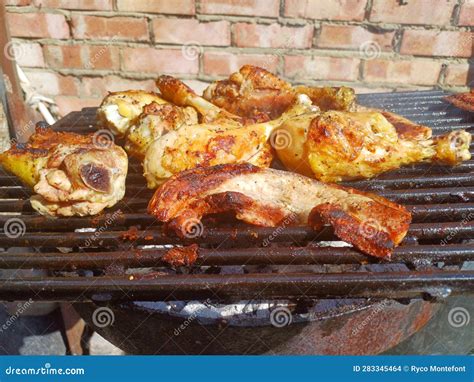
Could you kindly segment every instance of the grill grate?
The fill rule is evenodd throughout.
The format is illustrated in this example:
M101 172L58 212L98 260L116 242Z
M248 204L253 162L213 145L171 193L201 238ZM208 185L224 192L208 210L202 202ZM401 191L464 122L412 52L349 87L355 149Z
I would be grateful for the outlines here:
M0 227L5 227L12 218L20 219L27 229L18 237L0 234L0 247L10 249L0 254L0 269L44 269L49 271L49 277L23 279L18 277L0 280L0 299L6 300L30 298L56 300L164 300L212 298L218 300L277 298L301 298L378 297L401 298L445 296L450 293L465 293L474 291L474 271L465 270L464 262L474 260L474 159L454 168L425 164L404 168L368 181L346 182L350 186L374 192L407 206L413 214L413 223L403 244L396 249L390 263L368 257L348 247L329 247L319 245L321 241L337 241L330 228L315 233L307 227L262 228L245 225L230 219L206 220L202 237L184 241L164 234L161 225L144 211L152 192L146 189L139 163L130 163L126 197L105 215L91 218L71 218L51 219L35 214L28 202L30 191L18 184L17 178L0 173ZM455 108L441 100L446 94L441 91L429 91L360 95L359 102L365 105L387 109L432 127L435 135L459 128L474 130L474 115ZM157 245L191 244L200 243L199 258L192 268L172 270L160 260L168 249L151 247ZM79 112L72 112L53 127L64 131L95 132L95 108L87 108ZM69 248L64 254L58 247Z

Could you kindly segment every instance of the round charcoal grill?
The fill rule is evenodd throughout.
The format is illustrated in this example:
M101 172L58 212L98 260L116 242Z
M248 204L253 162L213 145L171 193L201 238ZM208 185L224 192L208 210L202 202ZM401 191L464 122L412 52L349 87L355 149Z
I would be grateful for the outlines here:
M5 174L0 177L0 228L11 218L20 218L26 230L20 237L0 236L0 247L11 248L0 255L0 267L7 269L43 269L48 271L48 277L0 279L0 300L36 300L71 301L83 318L107 339L131 354L375 354L391 348L418 331L436 314L442 300L452 295L469 296L474 290L474 272L465 265L474 260L474 161L470 160L452 168L428 164L421 164L385 174L375 179L346 183L353 187L374 192L407 206L413 215L413 222L404 243L394 251L391 263L372 258L340 243L328 227L317 233L306 227L263 228L246 225L228 216L207 219L201 236L183 241L164 232L162 226L146 213L146 206L152 194L145 186L140 164L131 162L125 199L100 217L49 219L35 214L28 202L30 191L18 184L18 179ZM359 103L389 110L431 127L435 135L459 128L474 130L474 115L455 108L442 100L446 93L439 91L360 95ZM199 258L192 267L172 269L160 259L171 246L199 243ZM95 109L89 108L68 115L52 127L62 131L95 132ZM98 313L109 313L109 322L97 321Z

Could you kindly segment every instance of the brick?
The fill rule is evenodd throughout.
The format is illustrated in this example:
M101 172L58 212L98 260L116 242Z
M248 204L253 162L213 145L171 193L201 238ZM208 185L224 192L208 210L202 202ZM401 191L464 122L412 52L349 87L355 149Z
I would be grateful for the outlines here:
M474 34L470 32L450 31L441 31L441 32L429 30L409 30L404 32L400 53L405 54L409 54L425 56L444 56L467 57L471 57L473 50L473 38Z
M285 0L284 15L290 17L298 17L322 20L355 20L360 21L364 19L366 0L346 0L332 1L310 0Z
M41 71L27 71L26 74L33 86L40 94L48 96L63 95L78 95L78 79L72 76L64 76L57 73Z
M395 32L393 31L389 31L378 33L373 33L364 28L359 26L339 25L323 25L317 42L317 46L323 48L362 49L365 43L372 42L376 43L380 50L387 51L392 51L392 42Z
M449 25L456 0L410 0L402 3L398 0L374 0L370 16L371 21L388 23L442 25Z
M70 37L69 28L64 15L48 13L7 13L7 20L10 32L11 35L17 37L40 38L45 38L66 39Z
M236 23L234 26L234 32L235 44L240 47L273 48L308 48L312 46L313 31L313 27L309 25L302 27L296 27L282 26L278 24L264 25L245 23Z
M463 64L449 64L447 68L445 77L444 82L446 85L457 86L464 86L468 85L469 69L469 63Z
M461 6L459 17L459 21L458 24L464 26L474 26L474 0L466 0Z
M250 16L277 17L279 16L279 10L280 0L268 0L264 1L258 0L201 0L200 5L200 13L207 14L237 15Z
M373 59L365 62L364 69L364 78L369 81L387 82L420 85L432 85L437 84L441 68L441 63L428 60L415 60L411 61L407 60L403 60L395 61L391 60Z
M143 18L123 17L102 17L94 16L74 15L72 18L72 31L74 38L85 39L101 39L122 40L145 41L149 40L147 20Z
M117 0L117 7L119 11L128 11L137 12L156 13L173 14L182 15L191 15L195 14L195 0L156 0L152 1L148 0Z
M197 74L199 67L197 56L193 54L197 52L188 52L183 49L156 49L155 48L125 48L122 52L122 69L125 70L138 72L157 73L182 74Z
M241 66L248 64L255 65L266 69L272 72L277 72L279 59L278 56L257 54L235 54L224 52L205 52L203 58L203 66L204 74L212 76L227 76L230 74L239 70Z
M308 80L306 79L317 80L352 81L357 80L360 60L352 58L321 57L301 56L286 56L284 62L284 72L286 77L299 80Z
M113 10L113 0L34 0L35 7L50 8L57 8L77 10L101 10L105 11L109 10Z
M137 80L127 79L113 75L108 76L96 77L83 77L81 81L81 95L87 97L100 97L102 98L109 92L123 91L131 89L138 89L150 91L156 90L156 86L154 80Z
M45 63L42 49L41 45L37 43L19 42L15 42L13 50L15 57L17 63L22 67L44 67ZM12 50L8 50L9 55Z
M30 5L32 1L30 0L4 0L6 6L26 6Z
M184 44L192 42L204 45L226 46L230 45L231 40L230 31L230 25L228 21L202 22L192 19L157 18L153 20L153 28L155 41L159 43L165 43Z
M101 98L82 98L75 96L61 96L63 95L54 97L56 103L58 107L59 115L64 116L73 111L79 111L83 108L88 107L95 107L99 106L102 100Z
M106 69L110 70L119 69L119 52L117 46L107 45L95 45L91 46L85 45L50 45L44 47L44 52L47 62L50 67L57 68L95 69Z

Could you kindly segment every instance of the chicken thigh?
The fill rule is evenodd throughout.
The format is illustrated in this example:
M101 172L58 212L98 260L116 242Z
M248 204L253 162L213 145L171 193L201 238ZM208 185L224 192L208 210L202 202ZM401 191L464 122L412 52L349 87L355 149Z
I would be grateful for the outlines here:
M318 231L325 224L331 225L338 237L352 244L363 252L379 257L389 256L393 250L405 237L411 220L411 215L405 208L378 196L348 188L327 184L290 172L258 167L246 163L197 168L177 174L161 186L155 193L148 206L148 212L175 230L177 234L184 237L199 224L202 217L208 214L230 211L234 212L237 218L249 223L261 226L274 227L288 222L292 225L309 225Z

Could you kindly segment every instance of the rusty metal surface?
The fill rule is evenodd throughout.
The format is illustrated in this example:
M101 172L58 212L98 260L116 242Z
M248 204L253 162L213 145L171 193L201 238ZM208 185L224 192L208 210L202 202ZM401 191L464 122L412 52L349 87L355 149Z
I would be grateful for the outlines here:
M438 309L438 305L420 300L413 300L407 305L388 300L383 300L357 306L342 313L338 308L325 308L326 314L310 316L306 322L294 323L278 328L270 324L255 326L233 326L221 321L201 325L198 319L180 319L156 313L149 310L128 305L122 306L114 305L110 306L114 315L114 324L103 328L94 326L91 318L100 305L84 303L74 305L80 314L103 336L114 344L130 354L301 354L361 354L377 354L389 349L410 336L426 324Z

